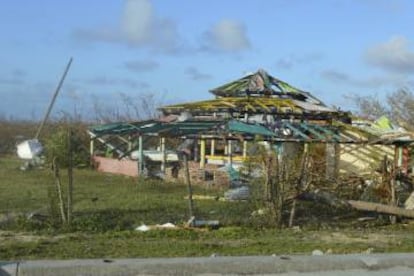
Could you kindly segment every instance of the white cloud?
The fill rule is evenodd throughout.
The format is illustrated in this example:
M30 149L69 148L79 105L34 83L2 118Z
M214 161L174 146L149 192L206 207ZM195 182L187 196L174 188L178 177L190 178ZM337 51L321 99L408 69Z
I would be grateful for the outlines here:
M185 72L190 78L191 79L196 81L203 80L208 80L212 78L213 77L209 74L203 73L199 71L196 67L190 66L185 71Z
M321 60L324 56L320 53L315 53L317 52L313 53L310 53L299 55L292 54L281 58L276 61L276 67L280 69L286 69L288 70L293 68L294 66L299 65L304 65L312 63Z
M401 36L394 36L389 41L374 46L367 50L364 57L367 63L373 66L378 67L387 71L406 74L414 72L414 51L409 48L409 41L405 37Z
M126 0L120 22L118 26L96 28L94 29L81 29L74 32L75 37L82 40L118 43L126 45L130 47L146 47L158 51L170 53L176 53L179 49L179 37L175 22L168 19L157 17L154 11L153 6L150 0Z
M234 51L240 51L248 49L252 46L247 35L247 31L245 27L242 23L229 19L225 19L212 26L209 30L204 33L204 38L202 49L209 51L225 51L229 52Z
M25 82L25 77L27 73L25 71L18 69L14 69L7 77L7 73L4 77L4 75L0 76L0 85L23 85Z
M349 82L350 80L350 76L345 73L331 69L327 70L325 70L321 72L321 76L326 79L333 82Z
M409 82L409 80L403 76L396 75L378 76L374 76L363 78L357 78L343 72L331 69L329 70L325 70L321 72L321 77L333 83L338 84L343 84L356 87L367 88L395 87L399 88L403 86Z
M95 77L86 79L82 79L76 80L82 83L87 85L102 86L120 86L120 85L131 88L135 89L136 88L148 88L149 84L145 82L140 82L130 78L121 78L102 76L97 76Z
M153 8L151 4L148 0L127 0L126 3L121 20L121 30L123 37L133 44L144 44L151 41L151 31L154 25L155 20L154 15Z
M138 60L134 61L130 61L125 63L125 67L129 70L135 72L145 72L152 71L159 67L159 65L157 62L150 60Z
M407 3L404 3L404 0L359 0L355 2L359 3L357 4L362 4L366 6L371 10L378 10L382 12L384 12L396 14L400 13L408 9Z

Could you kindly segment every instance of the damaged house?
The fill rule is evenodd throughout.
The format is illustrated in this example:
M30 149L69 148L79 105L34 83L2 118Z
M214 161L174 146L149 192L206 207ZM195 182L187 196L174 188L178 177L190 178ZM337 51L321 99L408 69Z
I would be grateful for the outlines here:
M159 108L163 116L158 119L136 122L121 122L89 127L91 156L98 170L135 176L153 171L157 174L173 179L181 177L177 152L186 151L191 156L190 169L191 178L195 181L201 182L208 180L221 184L229 181L226 172L218 169L228 164L236 168L250 158L252 145L258 143L277 152L278 156L296 156L308 150L310 146L317 145L324 160L324 173L327 179L335 179L340 174L363 174L373 170L385 156L406 174L409 170L409 146L414 140L411 134L395 127L384 117L375 122L355 120L350 113L328 107L320 100L314 96L270 75L263 69L209 91L215 96L210 100L193 102L164 106Z

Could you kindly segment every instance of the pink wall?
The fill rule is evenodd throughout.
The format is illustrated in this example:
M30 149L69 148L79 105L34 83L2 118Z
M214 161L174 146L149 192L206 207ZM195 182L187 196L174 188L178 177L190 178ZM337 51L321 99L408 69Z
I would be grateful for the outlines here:
M101 172L117 174L135 177L139 176L138 175L138 162L129 160L120 160L112 158L108 158L97 156L93 156L94 166L96 170ZM215 185L220 186L225 186L229 185L229 180L227 172L223 171L217 170L217 165L210 164L206 164L205 170L208 171L214 175L214 181ZM188 163L191 180L192 184L202 184L206 182L203 176L204 170L201 170L198 162L191 161ZM183 167L179 171L178 178L171 178L171 168L168 168L166 172L166 176L169 181L180 181L185 183L185 173Z
M138 163L137 161L125 160L120 160L112 158L107 158L98 156L94 156L92 157L93 159L94 165L97 171L110 173L119 174L130 176L134 176L134 177L138 176Z

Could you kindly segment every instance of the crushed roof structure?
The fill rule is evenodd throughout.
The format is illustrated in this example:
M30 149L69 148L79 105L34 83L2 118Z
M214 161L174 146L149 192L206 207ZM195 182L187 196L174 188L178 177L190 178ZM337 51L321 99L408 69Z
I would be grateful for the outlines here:
M239 79L210 90L211 93L219 97L233 97L266 96L281 98L289 98L320 105L324 105L321 101L309 93L294 87L289 84L270 75L262 69L260 69L255 73L249 74Z
M317 119L324 119L334 117L347 117L347 113L343 112L327 107L323 102L312 95L270 75L265 70L258 70L256 73L250 74L239 79L210 90L217 98L210 100L164 106L159 108L165 115L172 114L179 114L183 112L188 112L196 116L205 116L214 113L264 114L276 115L280 117L302 117Z
M363 128L341 123L333 125L323 125L314 123L282 121L267 127L257 123L248 123L237 120L231 119L224 120L220 119L212 120L205 120L191 119L186 121L164 122L157 120L152 120L137 122L126 123L124 122L93 126L89 128L90 135L94 137L102 137L107 135L136 136L181 137L185 138L206 136L219 138L230 135L244 135L246 139L253 139L255 135L261 135L265 140L284 141L323 142L358 143L366 143L375 138L377 140L384 135L380 133L365 132ZM406 132L391 132L392 136L384 136L384 144L388 137L397 137L399 133L403 136L409 137L409 141L413 140L412 134ZM362 135L357 137L351 132L357 132Z
M137 147L130 144L138 136L174 137L186 139L196 138L253 140L260 136L262 140L277 142L324 143L365 144L408 144L414 142L414 136L407 132L396 129L387 118L381 118L374 124L351 124L350 114L327 107L324 103L309 93L295 87L268 74L263 70L258 71L209 91L215 95L215 99L166 106L159 108L166 116L158 120L151 120L136 122L123 122L89 127L90 137L103 143L109 148L118 152L120 156L125 156Z

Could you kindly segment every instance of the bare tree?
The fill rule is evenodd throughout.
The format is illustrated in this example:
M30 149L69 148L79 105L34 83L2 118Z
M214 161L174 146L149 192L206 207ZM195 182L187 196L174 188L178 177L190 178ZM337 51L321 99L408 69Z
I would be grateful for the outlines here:
M389 115L389 111L382 101L376 96L362 96L356 95L358 96L352 96L351 98L354 102L356 105L358 109L357 113L359 114L357 115L367 118L374 119L379 117L383 115Z
M358 115L368 118L374 119L379 117L385 115L389 117L396 123L410 130L414 130L414 125L411 123L414 122L414 95L412 91L408 88L404 88L388 94L385 101L381 101L378 97L374 96L355 96L351 98L355 103L358 109Z
M407 129L414 130L414 126L412 125L414 121L414 95L411 90L405 89L401 89L387 96L387 102L389 106L391 118L396 122Z
M110 106L102 104L98 99L95 99L94 104L95 120L100 123L105 123L117 121L130 121L150 119L157 118L159 115L157 108L162 105L163 96L159 96L153 93L144 93L132 96L124 93L118 93L121 101L120 106L116 105L110 105Z

